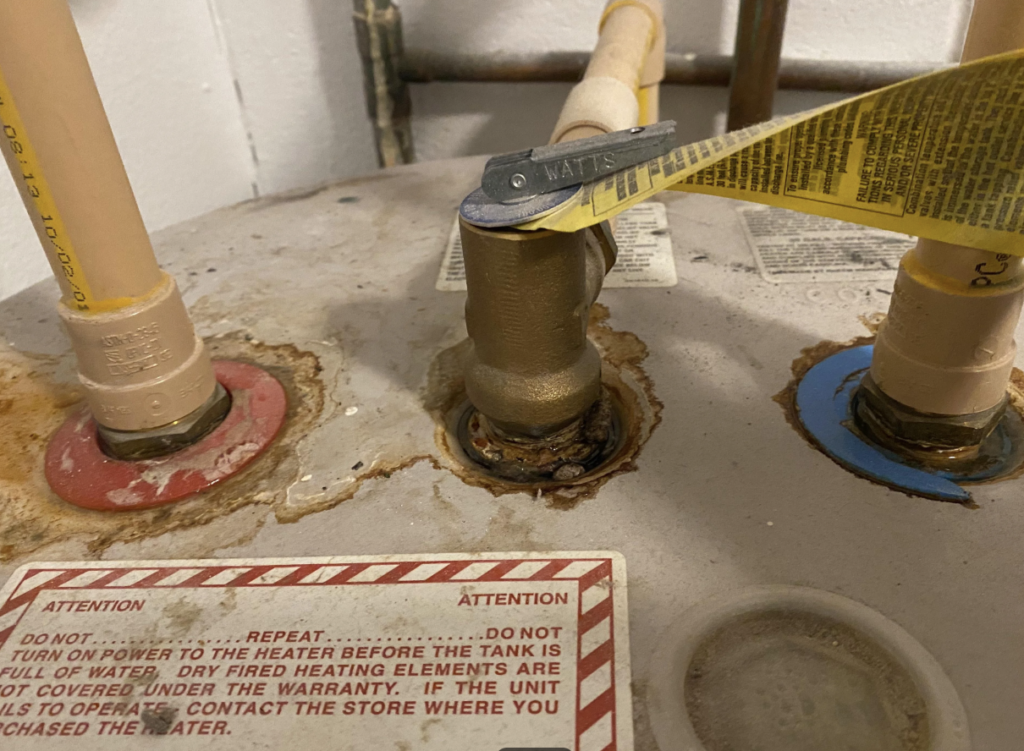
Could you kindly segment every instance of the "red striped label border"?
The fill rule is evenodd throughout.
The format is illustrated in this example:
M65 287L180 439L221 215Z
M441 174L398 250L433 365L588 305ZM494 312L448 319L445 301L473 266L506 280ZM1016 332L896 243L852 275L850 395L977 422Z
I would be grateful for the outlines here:
M180 562L80 568L25 568L15 589L0 606L0 645L1 649L38 596L45 591L67 589L79 590L126 590L156 588L352 586L394 584L542 581L574 581L578 582L576 702L576 751L617 751L618 725L615 672L615 628L613 590L613 562L611 558L498 558L492 559L422 560L346 563L343 559L320 563L306 562L232 565L228 563L192 565Z

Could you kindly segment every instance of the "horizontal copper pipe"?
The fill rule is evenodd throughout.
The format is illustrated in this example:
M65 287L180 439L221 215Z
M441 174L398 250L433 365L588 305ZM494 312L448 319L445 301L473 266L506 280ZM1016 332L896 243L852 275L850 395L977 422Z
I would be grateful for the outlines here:
M490 53L486 55L456 54L407 50L400 67L401 77L409 83L449 82L579 82L590 58L590 52L565 52L526 54L506 53ZM779 72L779 89L850 93L861 93L884 87L912 77L949 67L940 63L904 62L872 62L782 59ZM671 53L666 55L666 76L662 84L725 87L729 85L733 62L732 55L690 54Z

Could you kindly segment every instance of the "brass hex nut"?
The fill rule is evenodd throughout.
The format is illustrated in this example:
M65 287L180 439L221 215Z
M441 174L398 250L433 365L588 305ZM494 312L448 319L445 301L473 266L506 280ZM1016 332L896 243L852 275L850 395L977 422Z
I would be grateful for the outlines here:
M211 397L198 409L178 421L156 429L141 431L118 431L98 425L99 442L105 454L123 461L135 461L160 457L170 454L193 445L210 433L221 423L230 411L232 400L228 391L218 383Z
M997 426L1006 409L1008 397L995 407L978 413L950 416L921 413L894 400L883 392L869 375L865 375L854 399L854 417L857 424L876 440L895 449L903 448L918 452L938 451L950 452L977 449Z

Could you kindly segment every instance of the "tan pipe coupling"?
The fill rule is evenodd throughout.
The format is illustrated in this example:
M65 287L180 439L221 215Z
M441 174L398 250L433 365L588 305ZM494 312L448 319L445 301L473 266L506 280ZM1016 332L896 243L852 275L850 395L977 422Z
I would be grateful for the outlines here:
M624 7L635 7L647 15L651 23L651 35L645 60L639 75L638 88L644 88L657 85L664 79L665 71L666 33L664 21L664 12L662 0L611 0L603 12L599 25L599 34L603 33L610 17L616 11Z
M79 375L94 417L101 426L120 431L150 430L170 424L196 411L212 397L217 384L205 345L196 334L173 277L164 273L162 283L150 296L125 308L103 313L79 313L62 304L58 306L78 359Z
M911 422L920 422L920 415L957 417L956 426L973 425L972 429L960 433L969 441L993 427L1001 414L1014 361L1016 347L1013 338L1024 299L1024 277L1021 258L921 238L916 248L905 256L901 262L888 317L878 333L867 392L877 387L879 393L869 397L881 413L905 412L904 407L921 414L889 421L897 426L896 435ZM963 62L1024 47L1024 5L1018 0L975 0L962 58ZM934 420L941 428L944 420Z
M466 324L473 345L464 370L467 395L474 406L501 432L526 437L545 437L578 420L601 397L601 358L586 334L590 307L600 290L603 278L614 261L614 247L606 226L598 230L603 239L589 229L569 234L547 231L486 230L460 220L467 282Z
M567 98L549 143L557 143L585 138L658 121L658 87L665 73L665 35L661 0L612 0L603 13L599 29L600 36L582 81L574 87Z
M969 286L961 281L935 273L918 262L916 251L910 251L901 263L887 318L879 330L871 370L872 379L888 397L921 413L937 415L968 415L994 409L1004 400L1015 357L1014 333L1024 300L1024 277L1017 275L1000 284Z
M635 127L639 121L640 112L638 100L633 89L616 78L608 77L585 78L570 91L555 127L550 142L555 143L603 134Z

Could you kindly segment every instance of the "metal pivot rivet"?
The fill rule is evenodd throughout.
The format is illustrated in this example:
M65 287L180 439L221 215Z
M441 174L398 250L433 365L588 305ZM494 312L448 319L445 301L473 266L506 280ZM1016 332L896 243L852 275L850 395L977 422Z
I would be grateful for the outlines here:
M525 176L519 173L517 173L511 176L510 181L511 186L516 189L521 189L525 187L527 182Z

